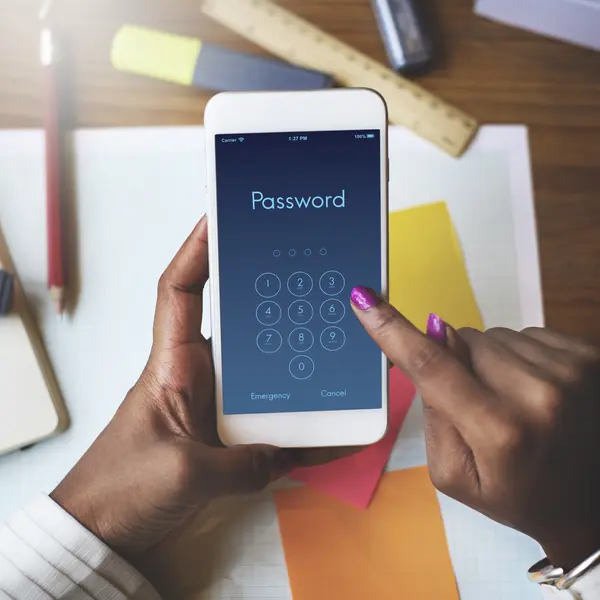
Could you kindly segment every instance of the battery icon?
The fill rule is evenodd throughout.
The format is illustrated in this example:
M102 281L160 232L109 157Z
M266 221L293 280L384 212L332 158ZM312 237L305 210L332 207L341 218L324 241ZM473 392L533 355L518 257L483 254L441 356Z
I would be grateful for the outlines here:
M375 138L375 134L367 134L366 137L368 139L373 139Z

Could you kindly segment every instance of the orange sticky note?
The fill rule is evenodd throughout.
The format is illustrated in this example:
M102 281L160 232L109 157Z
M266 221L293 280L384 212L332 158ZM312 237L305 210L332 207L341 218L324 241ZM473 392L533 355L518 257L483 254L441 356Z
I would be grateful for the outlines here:
M460 600L450 558L437 497L425 467L385 474L368 511L358 510L307 487L277 492L275 498L290 582L294 600L396 600L403 598L414 600Z

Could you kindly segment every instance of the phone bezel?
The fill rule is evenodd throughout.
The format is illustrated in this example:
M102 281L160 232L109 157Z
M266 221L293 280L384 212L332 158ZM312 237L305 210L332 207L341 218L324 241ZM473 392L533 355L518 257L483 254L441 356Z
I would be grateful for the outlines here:
M333 90L300 92L238 92L217 94L207 105L205 115L207 170L207 191L209 211L209 246L211 285L212 350L216 377L216 394L218 429L221 441L228 446L242 444L263 443L283 447L329 447L372 444L382 439L387 430L389 405L389 366L387 358L382 354L381 369L383 396L381 409L312 412L223 415L221 328L215 145L215 136L231 133L256 133L378 129L380 133L381 153L381 236L382 242L381 261L382 293L388 297L388 152L387 107L382 97L374 91L365 89L337 89Z

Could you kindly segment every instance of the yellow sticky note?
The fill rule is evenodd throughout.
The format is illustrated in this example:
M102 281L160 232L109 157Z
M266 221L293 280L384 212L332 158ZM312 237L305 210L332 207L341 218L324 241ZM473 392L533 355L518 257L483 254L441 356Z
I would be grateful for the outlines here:
M111 52L111 60L114 67L119 70L147 76L189 86L193 83L196 66L202 45L201 40L167 33L136 26L123 26L117 33L113 41Z
M482 330L484 325L469 278L458 236L445 203L440 202L390 214L389 231L390 243L390 298L393 305L421 330L425 330L429 313L435 313L455 328L470 327Z
M460 600L457 589L438 501L426 468L387 473L382 480L374 500L367 512L360 510L306 487L283 491L275 495L278 516L292 592L294 600L398 600L402 598L413 600Z

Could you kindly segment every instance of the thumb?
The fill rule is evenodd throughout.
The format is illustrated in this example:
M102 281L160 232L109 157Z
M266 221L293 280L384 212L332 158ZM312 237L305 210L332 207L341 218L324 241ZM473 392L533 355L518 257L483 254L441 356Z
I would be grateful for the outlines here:
M163 350L179 345L202 342L201 330L203 311L203 292L208 279L208 228L207 219L205 216L197 225L162 276L159 283L157 304L154 329L154 343L156 348Z
M211 448L203 447L201 461L205 465L201 470L203 474L200 481L201 491L214 497L218 496L239 494L259 491L263 489L275 478L282 475L281 470L278 465L278 448L266 445L250 445L227 448Z

